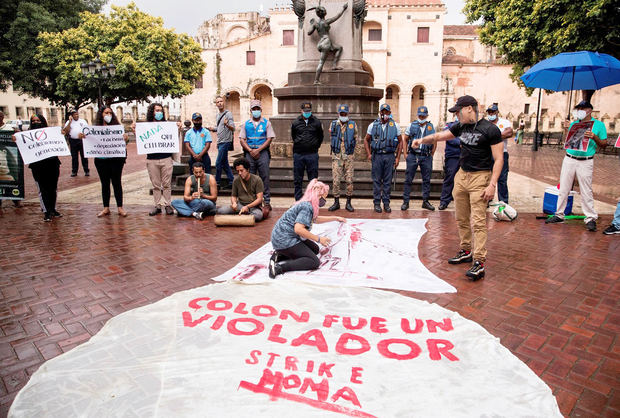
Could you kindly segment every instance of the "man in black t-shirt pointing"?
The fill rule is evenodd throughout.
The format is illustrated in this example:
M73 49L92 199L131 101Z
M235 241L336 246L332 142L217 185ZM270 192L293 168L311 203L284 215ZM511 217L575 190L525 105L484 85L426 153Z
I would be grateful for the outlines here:
M487 202L494 197L497 183L503 164L503 146L500 129L484 118L479 119L478 104L474 97L466 95L458 98L457 102L449 111L457 114L459 122L453 125L449 129L414 141L412 147L417 147L423 143L431 144L435 141L444 141L460 137L461 151L458 171L456 175L453 193L460 243L460 250L455 257L448 259L449 264L457 264L474 261L466 275L475 281L485 276L484 266L487 252L486 248L487 234L486 216ZM474 243L472 256L472 223L473 229Z

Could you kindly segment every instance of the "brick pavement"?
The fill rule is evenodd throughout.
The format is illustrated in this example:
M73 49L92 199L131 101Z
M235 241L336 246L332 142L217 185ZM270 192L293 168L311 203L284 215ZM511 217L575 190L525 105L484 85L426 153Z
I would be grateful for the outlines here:
M8 211L0 218L5 244L0 259L0 416L5 416L15 395L42 363L88 340L114 315L146 305L179 291L209 284L210 278L225 271L266 242L281 209L276 210L271 218L252 229L216 228L211 221L165 217L132 216L122 219L115 215L93 222L98 204L84 204L77 208L73 205L60 205L65 217L48 224L42 223L36 205ZM378 215L368 210L358 210L353 217L371 218L428 217L428 230L420 245L420 258L431 271L457 288L459 293L438 295L407 292L399 293L441 305L481 324L544 380L552 389L564 414L570 416L618 416L620 412L620 351L616 341L620 325L620 239L587 232L579 222L547 226L532 215L521 215L517 223L490 223L488 278L473 284L464 279L464 266L449 266L444 260L456 250L458 241L453 213L412 211ZM601 218L601 226L611 221L608 215ZM130 212L139 212L143 207L130 207Z

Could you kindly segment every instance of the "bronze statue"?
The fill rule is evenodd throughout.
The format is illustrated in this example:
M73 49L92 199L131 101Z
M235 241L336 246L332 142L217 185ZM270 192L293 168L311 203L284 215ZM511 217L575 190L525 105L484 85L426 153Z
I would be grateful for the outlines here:
M319 19L318 23L314 18L309 20L312 27L308 33L309 37L316 30L320 37L320 39L317 44L317 48L321 54L319 65L317 67L314 84L320 84L320 76L328 54L331 52L335 52L333 67L332 70L341 70L342 68L338 66L339 59L343 51L343 47L335 44L331 40L329 36L330 25L340 18L348 7L348 3L343 4L343 8L339 14L329 19L325 19L327 12L325 8L321 6L319 1L319 6L307 10L309 11L315 9L315 13Z

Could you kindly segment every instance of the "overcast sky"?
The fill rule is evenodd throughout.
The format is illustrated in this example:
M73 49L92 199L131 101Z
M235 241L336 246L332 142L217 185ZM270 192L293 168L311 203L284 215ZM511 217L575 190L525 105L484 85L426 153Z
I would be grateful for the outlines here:
M173 29L179 33L195 34L198 27L205 21L220 13L228 13L250 11L258 11L262 9L263 13L268 14L268 10L276 5L288 5L291 1L280 0L163 0L133 0L141 10L152 15L162 17L166 27ZM464 24L464 17L460 12L464 4L464 0L444 0L448 11L445 21L446 24ZM111 0L103 10L108 11L110 8L110 4L122 6L127 5L131 0Z

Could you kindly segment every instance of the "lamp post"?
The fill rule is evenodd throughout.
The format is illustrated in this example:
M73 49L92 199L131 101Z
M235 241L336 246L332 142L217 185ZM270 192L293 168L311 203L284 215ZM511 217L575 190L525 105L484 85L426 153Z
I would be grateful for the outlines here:
M101 90L102 82L110 79L114 77L116 72L116 67L112 62L106 65L97 57L95 60L81 64L80 68L84 77L88 80L93 80L96 82L98 89L98 107L101 108L103 104Z

